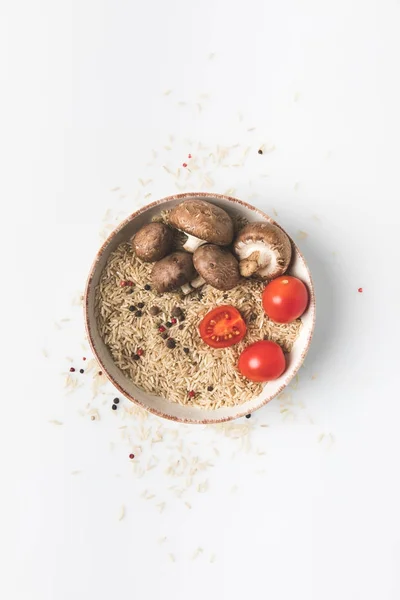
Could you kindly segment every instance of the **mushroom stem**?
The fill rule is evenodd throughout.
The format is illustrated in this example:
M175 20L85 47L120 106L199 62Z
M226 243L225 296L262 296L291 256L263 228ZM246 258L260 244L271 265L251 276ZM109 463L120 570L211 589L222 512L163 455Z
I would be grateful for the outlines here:
M243 277L249 277L255 273L260 267L259 263L260 251L255 251L248 257L240 261L239 265L240 273Z
M190 282L182 286L181 285L181 290L186 296L190 293L195 289L197 289L204 285L206 282L200 275Z
M196 289L200 288L202 286L206 283L203 277L199 276L198 277L191 281L191 286Z
M206 240L202 240L194 236L187 234L188 238L183 246L184 249L188 252L194 253L197 248L206 243L207 243Z

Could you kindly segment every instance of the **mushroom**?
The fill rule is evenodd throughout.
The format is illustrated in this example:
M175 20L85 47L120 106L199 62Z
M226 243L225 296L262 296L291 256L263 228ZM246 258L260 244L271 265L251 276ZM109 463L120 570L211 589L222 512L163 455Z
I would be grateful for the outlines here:
M220 290L227 291L237 286L240 281L239 265L237 260L229 250L221 248L215 245L208 244L202 246L195 251L193 258L194 266L200 276L190 283L192 287L197 288L206 283Z
M173 242L173 234L170 228L163 223L157 222L153 222L143 226L135 235L132 240L132 246L137 256L145 262L154 262L163 258L169 253L172 248Z
M247 224L239 233L234 244L234 250L240 262L239 263L240 274L245 277L251 277L253 274L262 279L272 279L284 274L288 267L291 259L292 250L291 243L288 237L279 227L267 222L257 222Z
M232 220L225 210L208 202L199 199L197 200L187 200L176 206L171 212L169 216L169 221L172 226L186 234L189 237L182 247L189 252L194 252L200 245L208 243L216 244L222 246L228 245L232 242L234 230Z
M151 277L152 284L158 293L162 293L172 291L182 286L191 280L197 275L193 265L193 259L191 254L180 251L176 251L155 263L152 270Z

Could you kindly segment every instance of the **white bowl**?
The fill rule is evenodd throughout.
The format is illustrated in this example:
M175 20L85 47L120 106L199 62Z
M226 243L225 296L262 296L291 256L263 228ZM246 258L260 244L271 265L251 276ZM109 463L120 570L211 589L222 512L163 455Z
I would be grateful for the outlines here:
M310 298L308 307L302 318L300 334L287 358L287 368L283 375L276 380L267 383L260 394L244 404L207 410L194 406L184 406L145 392L128 379L115 364L108 349L102 340L98 331L95 315L95 293L101 274L110 255L120 243L129 240L135 232L163 210L171 208L183 200L200 198L216 204L229 212L246 218L249 222L258 221L267 221L276 224L274 220L258 209L240 200L228 196L209 193L186 193L167 197L145 206L124 220L110 235L98 252L89 274L85 292L85 320L89 341L93 351L104 372L117 389L130 400L156 415L172 420L187 423L215 423L232 420L253 412L271 400L285 388L296 374L303 362L310 345L315 323L315 294L310 272L302 255L292 239L293 257L290 273L304 281L308 287Z

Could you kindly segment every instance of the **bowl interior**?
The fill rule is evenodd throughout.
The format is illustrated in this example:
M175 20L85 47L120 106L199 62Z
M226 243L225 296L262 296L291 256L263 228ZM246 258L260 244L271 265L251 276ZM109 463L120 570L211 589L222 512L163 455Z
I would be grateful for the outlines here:
M95 291L103 269L110 255L120 244L130 239L135 232L163 210L171 208L183 200L190 198L202 198L223 208L232 215L244 216L249 222L263 220L275 223L275 221L254 207L230 197L210 194L200 193L196 194L182 194L166 198L147 206L130 216L113 232L100 249L89 275L85 296L85 318L90 344L103 370L116 387L128 398L155 414L174 420L195 423L209 423L230 420L252 412L260 407L277 395L288 384L302 364L310 343L315 321L315 302L314 291L310 273L303 257L292 239L293 249L293 258L290 272L304 281L307 285L310 292L310 300L308 308L302 317L303 324L300 333L287 360L287 369L279 379L267 383L260 394L249 401L238 406L224 407L214 410L207 410L196 407L183 406L146 392L138 387L116 366L108 349L102 340L98 331L95 315Z

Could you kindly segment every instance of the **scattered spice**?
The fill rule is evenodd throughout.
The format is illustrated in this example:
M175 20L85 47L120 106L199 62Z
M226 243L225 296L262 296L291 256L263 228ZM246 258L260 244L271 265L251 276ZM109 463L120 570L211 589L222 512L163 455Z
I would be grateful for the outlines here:
M361 286L359 289L358 287L358 292L361 293L363 292L363 288Z
M257 315L255 313L251 313L250 316L250 321L252 321L252 322L256 320L257 319Z
M170 321L166 322L166 326L167 328L171 328L172 326L172 322L168 322Z
M131 287L135 284L132 281L128 280L123 280L120 282L120 286L123 287L127 287L127 286Z
M138 354L134 354L132 357L133 359L137 361L138 360L140 360L140 356Z
M133 305L130 305L129 307L129 311L134 312L136 309L137 308Z
M112 410L117 410L117 405L115 404L112 405Z
M189 152L188 157L190 160L192 157L192 156Z
M132 288L128 290L129 295L130 294L133 294L133 289Z
M136 458L135 457L133 453L131 453L130 455L129 453L129 458L132 459Z
M144 304L143 302L139 302L137 305L139 309L140 309L144 308Z
M183 350L185 354L189 354L190 351L189 348L185 347L184 346Z
M115 398L114 401L115 404L118 404L119 402L119 398Z
M146 291L150 291L151 290L151 286L148 284L147 283L144 287L144 288Z
M207 391L212 392L214 389L215 388L211 385L207 387Z
M149 311L151 316L157 316L160 312L160 308L157 306L152 306Z
M168 340L169 334L166 332L165 332L161 334L162 339L166 340L167 338Z
M72 366L69 370L71 371L69 372L75 372L75 368L73 367Z
M103 374L102 371L99 371L98 374L100 376L104 375Z
M177 319L173 317L172 319L171 317L171 324L173 325L177 323Z
M92 422L93 421L97 418L93 415L91 417Z
M247 419L251 418L251 414L247 414L246 417Z
M195 397L196 393L195 395L195 392L192 390L188 392L188 396L191 398Z
M184 324L180 324L178 328L179 330L183 330L184 328Z
M86 357L83 357L82 360L85 361L86 361Z
M135 312L135 316L137 317L141 317L142 315L142 311L138 310Z
M80 373L83 374L84 373L84 369L80 369Z
M158 329L160 333L162 333L166 331L166 329L162 324Z
M183 313L182 309L178 306L175 306L172 311L171 314L174 318L175 317L179 318L182 313L183 315Z
M263 151L260 147L258 150L258 154L262 155L263 153Z
M186 162L185 162L181 165L185 168L188 166Z
M137 352L138 357L139 356L141 356L145 353L144 352L142 348L139 348Z
M169 338L166 343L166 344L169 349L174 349L176 347L176 343L174 339L173 338Z

